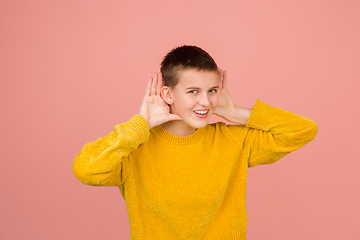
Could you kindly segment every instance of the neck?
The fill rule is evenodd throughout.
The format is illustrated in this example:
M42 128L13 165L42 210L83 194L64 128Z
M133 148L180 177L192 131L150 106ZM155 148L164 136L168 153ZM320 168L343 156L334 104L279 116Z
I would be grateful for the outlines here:
M186 124L184 121L180 120L175 120L177 121L171 121L161 124L164 129L173 135L180 137L183 137L191 135L196 131L196 129Z

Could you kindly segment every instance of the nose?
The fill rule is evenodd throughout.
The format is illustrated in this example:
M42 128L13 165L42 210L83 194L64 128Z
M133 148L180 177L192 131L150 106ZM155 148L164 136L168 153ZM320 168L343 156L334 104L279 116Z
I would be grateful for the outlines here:
M200 97L199 101L199 105L204 106L208 106L210 105L209 96L206 94L202 94Z

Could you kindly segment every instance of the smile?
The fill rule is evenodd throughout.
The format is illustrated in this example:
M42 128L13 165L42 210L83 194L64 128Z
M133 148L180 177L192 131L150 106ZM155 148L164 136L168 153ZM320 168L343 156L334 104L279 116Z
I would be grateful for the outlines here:
M206 118L209 112L209 110L201 110L203 111L197 110L199 111L194 111L195 116L199 118Z
M195 113L203 115L208 114L206 113L210 110L206 110L204 111L194 111Z

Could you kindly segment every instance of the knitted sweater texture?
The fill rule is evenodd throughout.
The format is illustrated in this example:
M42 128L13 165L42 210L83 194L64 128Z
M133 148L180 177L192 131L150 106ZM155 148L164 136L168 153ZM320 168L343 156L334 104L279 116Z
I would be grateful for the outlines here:
M96 186L118 186L127 204L132 240L246 240L247 217L245 201L247 172L249 167L273 163L287 154L303 146L315 137L318 127L313 121L299 115L265 104L257 99L246 126L236 125L228 125L218 122L197 130L190 136L178 137L169 133L160 125L150 129L143 117L136 115L126 122L115 126L114 131L105 136L85 145L80 153L76 155L73 165L74 174L83 183Z

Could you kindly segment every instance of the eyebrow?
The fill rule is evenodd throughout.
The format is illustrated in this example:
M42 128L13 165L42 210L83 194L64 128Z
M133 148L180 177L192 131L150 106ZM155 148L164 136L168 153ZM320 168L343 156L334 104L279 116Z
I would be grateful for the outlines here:
M189 87L187 88L186 89L186 90L193 89L198 90L202 88L196 87ZM219 88L219 86L213 86L215 87L211 87L210 89Z

